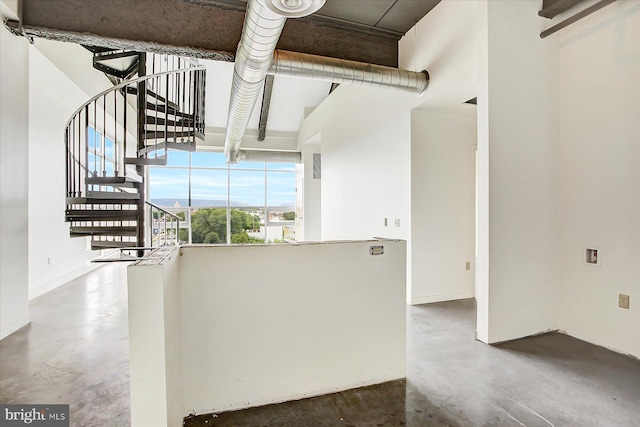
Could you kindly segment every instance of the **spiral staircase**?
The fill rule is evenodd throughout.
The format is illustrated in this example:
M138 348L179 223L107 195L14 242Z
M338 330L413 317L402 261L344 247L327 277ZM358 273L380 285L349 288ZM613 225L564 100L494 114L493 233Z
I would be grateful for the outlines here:
M68 122L65 133L66 149L66 221L70 223L70 237L90 237L93 250L116 248L143 253L145 249L155 246L178 243L180 218L146 201L145 178L145 167L149 165L167 165L168 150L195 151L197 139L204 140L205 69L192 60L178 57L86 46L93 54L93 66L107 75L115 86L93 97L78 109Z

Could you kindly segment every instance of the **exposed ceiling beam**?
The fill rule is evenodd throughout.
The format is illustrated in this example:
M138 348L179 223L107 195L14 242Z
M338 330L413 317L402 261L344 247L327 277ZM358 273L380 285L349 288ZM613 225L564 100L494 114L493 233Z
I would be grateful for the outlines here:
M585 0L543 0L542 9L538 13L539 16L551 19L552 18L572 8Z
M125 2L118 0L23 0L23 26L27 34L50 39L102 46L146 50L186 54L192 56L223 60L232 60L239 41L245 13L242 2L237 0L129 0ZM381 30L376 31L353 24L312 16L304 18L288 20L277 47L286 50L396 67L398 34Z
M266 129L270 105L273 85L274 79L274 75L267 75L265 79L262 102L261 110L260 114L258 132L258 141L264 141L266 134Z
M206 59L225 61L233 61L235 57L235 53L185 46L177 46L137 40L132 40L101 36L96 34L62 30L36 26L26 25L20 30L18 21L8 20L5 24L8 29L17 35L24 35L28 37L41 38L56 41L116 49L123 49L137 51L175 55Z
M599 2L594 4L570 17L540 33L540 38L545 38L554 33L582 19L616 1L617 0L600 0Z

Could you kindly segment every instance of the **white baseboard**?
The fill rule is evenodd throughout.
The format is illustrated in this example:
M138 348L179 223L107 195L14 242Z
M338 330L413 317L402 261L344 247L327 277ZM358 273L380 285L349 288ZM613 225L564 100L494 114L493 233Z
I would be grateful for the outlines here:
M89 262L87 265L51 280L33 287L29 289L29 300L32 300L53 290L73 280L98 268L102 266L102 263L93 263Z
M469 291L464 291L448 293L427 295L423 296L412 296L410 303L411 305L415 305L438 302L454 300L471 298L475 297L475 293L474 289Z
M0 329L0 340L1 340L15 332L19 329L29 324L30 322L28 315Z

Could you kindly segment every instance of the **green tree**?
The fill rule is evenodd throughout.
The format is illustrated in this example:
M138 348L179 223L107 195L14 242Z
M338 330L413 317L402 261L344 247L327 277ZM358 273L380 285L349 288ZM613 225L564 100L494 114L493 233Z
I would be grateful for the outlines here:
M235 244L244 243L264 243L264 239L262 239L250 236L249 237L248 233L244 230L240 232L235 234L232 234L231 239L231 243Z
M295 220L295 212L286 212L284 213L283 214L283 219L287 221L291 221Z
M188 229L186 228L180 228L179 233L179 238L180 242L188 242Z
M200 209L191 215L192 236L192 243L203 243L207 244L220 243L226 243L226 209L216 208L209 209Z
M206 209L200 209L193 213L191 217L192 235L192 243L203 243L207 244L218 243L226 243L227 223L227 211L223 208L208 208ZM251 230L255 227L260 225L259 217L256 215L253 216L241 210L236 209L232 209L230 213L231 219L231 243L263 243L262 239L255 238L248 235L247 230Z
M247 230L252 230L260 226L260 221L257 215L251 215L244 211L236 209L231 209L231 243L263 243L264 240L248 236Z

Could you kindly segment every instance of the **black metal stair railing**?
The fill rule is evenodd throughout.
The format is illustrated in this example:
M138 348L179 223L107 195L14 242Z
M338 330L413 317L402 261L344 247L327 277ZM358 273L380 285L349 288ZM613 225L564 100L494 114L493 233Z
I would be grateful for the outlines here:
M144 234L144 165L166 165L168 149L194 151L197 139L204 139L204 91L205 69L183 59L164 59L159 55L152 55L146 67L152 74L125 81L93 97L77 110L69 120L65 131L66 153L66 220L71 223L71 237L92 236L93 249L137 247L145 246Z
M181 243L180 238L180 223L182 219L177 215L166 210L146 200L146 205L148 209L149 226L148 227L148 239L151 247L171 245L177 245Z

